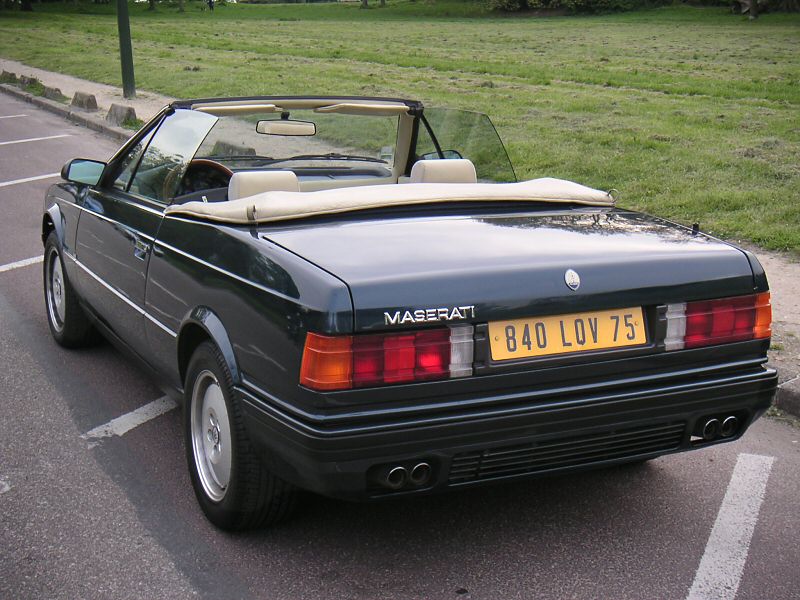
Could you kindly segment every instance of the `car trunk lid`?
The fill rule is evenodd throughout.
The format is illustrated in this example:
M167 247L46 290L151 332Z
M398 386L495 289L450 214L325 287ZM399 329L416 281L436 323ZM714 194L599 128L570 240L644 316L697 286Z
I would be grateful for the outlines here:
M356 332L410 328L457 322L483 323L496 320L668 303L753 293L753 275L745 254L730 245L667 222L633 212L611 209L582 208L540 212L474 213L466 215L438 214L409 217L355 218L260 229L262 236L301 256L343 280L350 288L354 308ZM566 271L576 272L581 284L575 286L575 277Z

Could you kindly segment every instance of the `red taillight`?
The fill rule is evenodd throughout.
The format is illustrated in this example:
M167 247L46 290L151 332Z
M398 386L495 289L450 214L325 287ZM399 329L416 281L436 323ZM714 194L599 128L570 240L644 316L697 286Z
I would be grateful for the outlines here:
M670 305L667 312L668 322L667 350L691 348L757 339L769 338L771 334L771 308L769 292L761 294L694 302L683 304Z
M450 366L451 352L450 329L423 331L416 333L416 351L415 379L420 380L436 379L450 376Z
M471 374L472 346L472 326L466 325L448 328L411 332L329 337L311 333L307 336L301 371L300 384L310 388L320 390L333 390L450 378Z

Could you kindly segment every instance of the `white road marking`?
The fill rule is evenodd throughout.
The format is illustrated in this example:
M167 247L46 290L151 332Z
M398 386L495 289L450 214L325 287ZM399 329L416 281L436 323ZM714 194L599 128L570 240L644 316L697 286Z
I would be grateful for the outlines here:
M738 459L691 588L686 600L733 600L737 592L745 565L751 540L765 492L774 457L745 454L740 454Z
M94 428L80 437L89 441L89 448L95 447L105 438L115 436L121 436L134 428L174 409L178 406L169 396L164 396L135 410L114 419L107 423Z
M60 176L60 173L52 173L44 175L29 177L20 179L3 182L0 182L0 188L13 185L46 179L52 178Z
M10 491L11 487L9 483L3 479L0 479L0 495L4 494L9 491Z
M71 134L60 134L58 135L48 136L15 140L0 142L0 146L31 142L48 140L62 138L67 137L71 137Z
M26 114L17 114L15 115L8 115L0 116L0 119L6 119L15 118L25 117L29 116Z
M43 256L38 256L2 265L0 265L0 273L35 264L43 262Z

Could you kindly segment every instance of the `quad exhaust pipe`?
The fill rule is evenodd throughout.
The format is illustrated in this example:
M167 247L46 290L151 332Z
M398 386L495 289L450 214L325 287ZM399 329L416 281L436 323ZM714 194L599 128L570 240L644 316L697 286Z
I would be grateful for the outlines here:
M405 487L421 487L429 483L432 475L432 468L430 464L426 462L420 462L409 469L400 465L385 469L378 482L386 488L392 490L399 490Z
M704 425L702 431L702 436L705 441L710 441L718 437L721 427L720 421L716 418L712 418L707 421Z
M721 426L721 433L722 437L729 437L735 434L738 429L738 419L734 416L730 416L725 418Z
M432 471L431 467L427 462L422 462L413 467L410 474L410 482L416 486L421 486L426 484L430 479Z
M708 441L712 441L720 437L725 438L731 437L736 434L739 429L739 419L735 416L731 415L722 419L714 417L708 418L703 425L701 432L703 440Z
M402 488L406 483L408 475L407 471L403 466L398 466L390 469L386 474L383 482L386 487L390 489L395 490Z

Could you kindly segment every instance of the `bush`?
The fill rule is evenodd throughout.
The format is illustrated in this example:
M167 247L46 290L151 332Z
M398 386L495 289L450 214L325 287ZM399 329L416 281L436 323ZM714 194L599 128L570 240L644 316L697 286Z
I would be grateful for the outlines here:
M505 12L532 11L560 11L568 13L601 13L627 11L670 4L673 0L483 0L490 10ZM749 0L758 2L759 12L775 11L782 12L796 12L800 10L800 0ZM742 3L748 0L687 0L689 4L707 6L732 6L732 1Z
M524 0L486 0L488 8L491 10L506 12L516 12L528 8L528 3Z
M528 7L526 0L486 0L488 8L491 10L506 12L514 12L527 9Z
M669 0L484 0L490 10L513 12L528 10L561 11L572 13L599 13L625 11L667 4Z

